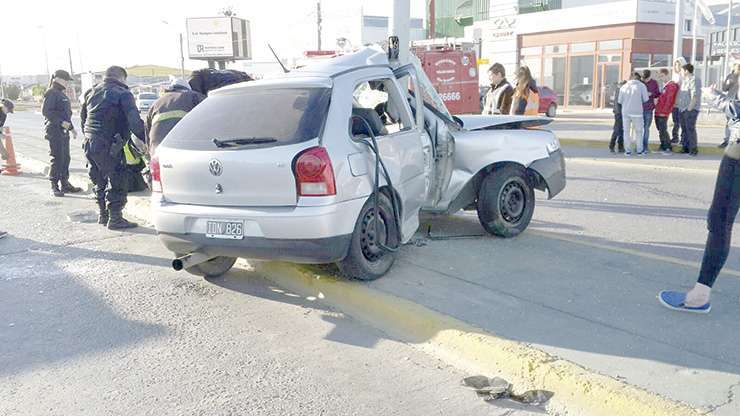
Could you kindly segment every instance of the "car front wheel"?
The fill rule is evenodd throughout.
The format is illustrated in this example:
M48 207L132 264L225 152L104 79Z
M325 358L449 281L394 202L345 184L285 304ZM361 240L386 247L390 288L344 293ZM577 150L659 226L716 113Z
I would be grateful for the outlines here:
M490 172L483 181L480 188L477 206L477 210L480 223L488 233L505 238L517 236L527 228L533 215L535 204L534 190L527 180L526 171L520 166L508 165Z
M397 247L400 241L398 228L394 219L393 210L390 199L385 194L380 194L378 200L377 219L374 208L374 199L372 195L362 208L352 235L350 246L347 257L338 263L338 267L343 275L348 278L367 281L377 279L386 274L395 261L395 253L386 250L381 246L392 247Z
M556 116L557 110L557 106L555 103L551 103L547 110L546 114L548 117L553 118Z

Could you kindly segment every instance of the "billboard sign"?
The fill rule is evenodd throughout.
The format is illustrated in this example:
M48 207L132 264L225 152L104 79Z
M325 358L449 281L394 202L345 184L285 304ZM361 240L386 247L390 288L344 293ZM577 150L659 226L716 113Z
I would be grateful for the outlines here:
M188 47L188 55L190 59L249 59L251 55L249 28L249 22L243 19L231 17L212 17L208 18L190 18L186 19Z

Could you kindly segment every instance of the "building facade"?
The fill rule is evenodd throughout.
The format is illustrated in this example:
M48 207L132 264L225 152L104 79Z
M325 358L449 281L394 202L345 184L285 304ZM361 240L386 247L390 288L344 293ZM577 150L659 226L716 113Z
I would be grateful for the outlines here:
M630 72L638 69L667 67L672 65L673 33L675 3L667 0L501 0L490 4L488 19L475 21L464 28L465 37L480 42L480 55L487 64L480 68L481 84L487 83L486 66L495 62L501 62L510 74L520 65L528 65L538 83L552 88L557 93L560 106L582 106L590 108L606 108L613 105L611 98L618 82L629 77ZM692 53L691 31L693 23L693 8L688 4L684 24L683 54L688 60ZM697 45L697 61L702 59L704 34L700 30Z

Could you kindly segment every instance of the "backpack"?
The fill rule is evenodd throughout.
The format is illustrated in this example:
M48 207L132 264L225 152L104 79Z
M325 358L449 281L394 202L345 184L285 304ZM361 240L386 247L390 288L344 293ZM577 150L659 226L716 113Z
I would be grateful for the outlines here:
M188 81L193 90L207 96L208 92L228 85L253 80L250 76L244 72L235 70L219 70L208 68L193 71Z

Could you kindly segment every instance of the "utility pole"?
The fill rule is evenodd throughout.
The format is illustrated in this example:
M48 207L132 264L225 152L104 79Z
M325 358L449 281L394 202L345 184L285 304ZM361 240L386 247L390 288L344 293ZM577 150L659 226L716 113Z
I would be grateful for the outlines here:
M673 52L673 61L677 60L678 58L683 56L683 27L684 23L683 16L683 0L676 0L674 27Z
M698 10L698 2L695 0L694 5L694 10L692 26L692 48L691 61L692 65L696 65L696 60L697 38L697 30L699 25Z
M182 33L179 33L179 40L180 54L181 78L185 79L184 57L183 48L183 37Z
M727 17L727 25L725 37L725 47L726 49L725 54L724 73L721 79L727 76L730 72L730 48L731 36L732 18L733 0L729 0L728 10Z
M428 28L427 39L434 39L436 36L436 19L435 0L429 0L428 15Z
M71 48L68 48L69 69L71 71L69 71L71 76L74 76L73 66L72 61Z
M321 52L321 26L322 22L321 11L321 2L317 0L317 50Z
M403 65L409 62L410 30L410 0L394 0L393 5L393 12L391 29L392 31L390 35L397 36L399 41L399 61L401 65Z

